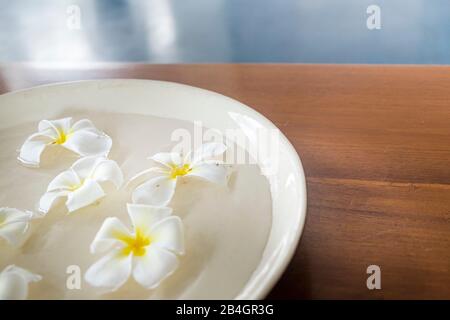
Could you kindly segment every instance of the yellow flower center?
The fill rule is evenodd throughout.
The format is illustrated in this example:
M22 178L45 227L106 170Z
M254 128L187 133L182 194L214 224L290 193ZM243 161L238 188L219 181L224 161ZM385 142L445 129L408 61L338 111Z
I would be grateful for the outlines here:
M173 165L170 172L170 177L173 179L177 178L179 176L183 176L189 173L192 169L189 164L184 164L183 166L179 166Z
M69 185L69 190L73 192L74 191L75 191L81 187L82 185L83 187L84 181L85 180L81 180L80 183L71 185L70 187Z
M122 254L126 256L132 253L135 256L141 256L145 255L146 251L146 247L150 246L151 238L143 233L140 229L136 229L136 233L133 235L118 235L118 239L122 241L127 245L122 250Z
M65 143L69 137L71 133L67 133L62 130L58 130L58 136L53 142L53 144L58 144L60 145Z

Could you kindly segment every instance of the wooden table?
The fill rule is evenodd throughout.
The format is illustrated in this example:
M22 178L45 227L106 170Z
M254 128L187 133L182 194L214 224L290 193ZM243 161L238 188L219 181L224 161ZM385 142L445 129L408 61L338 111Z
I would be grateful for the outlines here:
M303 65L141 65L94 64L69 68L63 65L4 65L0 67L0 93L44 83L82 79L105 78L139 78L175 81L216 91L241 101L257 110L275 123L292 142L302 159L307 178L308 192L308 211L306 224L300 245L289 267L268 298L365 298L404 299L431 298L450 299L450 67ZM368 290L366 286L366 268L372 264L380 266L382 290Z

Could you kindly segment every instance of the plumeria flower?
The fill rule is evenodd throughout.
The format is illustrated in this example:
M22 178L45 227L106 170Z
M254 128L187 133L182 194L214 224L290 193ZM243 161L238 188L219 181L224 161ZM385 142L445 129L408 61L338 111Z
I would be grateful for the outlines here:
M56 199L63 197L67 197L66 206L69 213L93 203L105 196L105 192L101 184L108 181L113 183L118 190L123 182L123 175L121 170L117 163L104 157L94 157L82 158L76 161L69 170L63 172L56 176L50 183L45 194L41 197L39 205L39 210L46 214L51 209Z
M196 150L185 157L177 153L158 153L149 158L157 163L157 167L150 168L139 173L130 180L133 181L152 172L156 175L144 183L138 186L132 193L132 199L133 203L138 203L159 206L164 206L168 204L172 198L174 194L177 182L180 178L187 178L194 177L201 178L213 183L222 184L226 184L227 180L227 169L216 160L211 159L221 155L225 152L226 146L221 143L206 143Z
M95 128L91 121L87 119L79 120L71 126L72 117L55 120L43 120L39 122L38 128L38 132L33 134L26 139L20 150L20 154L18 158L25 165L38 167L40 163L40 157L45 148L52 145L60 146L76 153L82 156L107 156L111 148L112 144L111 138L102 132Z
M25 240L27 236L27 232L29 228L30 222L34 217L33 213L29 211L22 211L14 208L2 207L0 210L0 237L6 240L10 245L17 246L21 244Z
M27 298L28 294L28 287L31 282L37 282L43 279L42 277L27 270L13 265L8 265L0 274L0 300L23 300Z
M93 286L101 287L114 292L127 281L131 274L136 281L145 288L152 289L157 287L163 280L174 272L178 266L177 255L184 254L184 241L182 221L178 216L171 216L172 209L164 207L155 207L146 205L128 204L127 208L133 227L131 233L118 218L114 217L107 218L104 222L91 245L91 254L106 253L106 255L88 269L85 275L85 280Z

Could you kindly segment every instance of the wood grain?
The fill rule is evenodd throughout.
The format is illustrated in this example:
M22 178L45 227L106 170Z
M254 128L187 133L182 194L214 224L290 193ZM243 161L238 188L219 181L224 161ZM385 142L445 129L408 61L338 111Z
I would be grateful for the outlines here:
M0 91L5 92L44 83L82 79L113 78L137 78L175 81L216 91L241 101L257 110L273 121L291 141L301 156L307 177L308 191L308 217L301 242L289 267L268 298L395 299L450 299L450 67L314 65L149 65L137 64L127 65L105 64L67 68L63 65L4 65L0 67ZM366 287L366 267L372 264L380 265L382 272L382 289L369 291Z

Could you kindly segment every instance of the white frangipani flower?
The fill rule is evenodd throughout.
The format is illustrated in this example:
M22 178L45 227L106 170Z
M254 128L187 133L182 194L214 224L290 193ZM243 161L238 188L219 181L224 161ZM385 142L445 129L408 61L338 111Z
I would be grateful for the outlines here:
M118 190L123 182L123 174L117 163L104 157L86 157L78 160L72 165L70 169L61 173L54 178L50 183L45 194L41 197L39 205L39 210L46 213L50 210L55 200L61 197L67 197L66 206L69 212L85 207L105 196L105 192L100 183L111 181Z
M27 298L28 294L28 287L30 282L37 282L43 279L42 277L27 270L13 265L8 265L0 274L0 300L23 300Z
M97 234L91 245L90 249L93 254L100 253L106 253L106 255L90 267L85 274L85 280L93 286L100 287L113 291L122 286L128 279L131 274L137 282L144 287L150 289L156 288L163 280L174 272L178 266L177 254L184 254L184 243L183 226L180 218L176 216L171 216L172 209L165 207L155 207L146 205L128 204L127 208L133 227L133 232L129 231L117 217L111 217L106 219Z
M22 211L14 208L2 207L0 210L0 238L4 239L11 245L16 246L20 245L24 241L27 236L27 232L29 228L30 220L34 218L33 212L27 211Z
M153 167L143 171L132 178L131 182L147 174L152 173L156 175L136 188L132 194L132 199L133 203L138 203L159 206L164 206L168 204L173 197L178 179L188 177L198 177L217 184L226 184L227 180L227 169L216 160L211 159L221 155L226 151L226 146L222 143L206 143L194 151L183 158L181 154L175 153L158 153L149 158L157 163L158 167Z
M85 119L81 120L71 125L72 119L71 117L55 120L43 120L39 122L38 128L38 132L33 134L26 139L20 150L20 154L18 158L23 164L30 166L39 166L41 154L47 146L54 145L58 145L74 152L82 156L107 156L112 146L112 141L110 137L96 128L89 119Z

